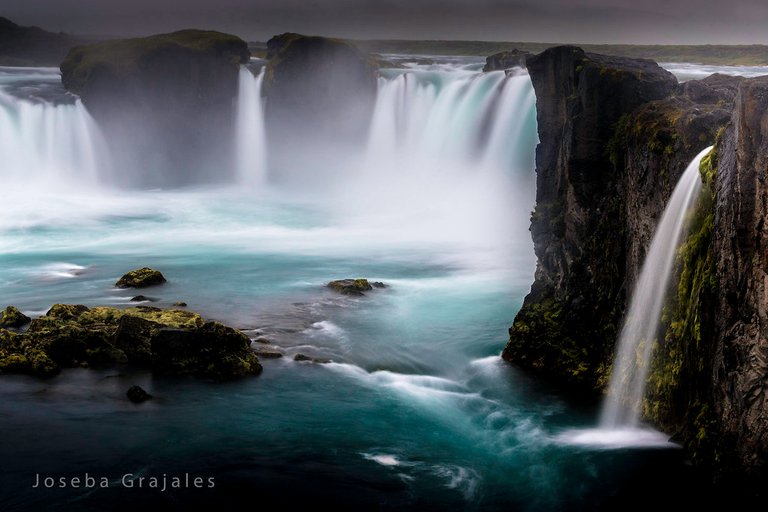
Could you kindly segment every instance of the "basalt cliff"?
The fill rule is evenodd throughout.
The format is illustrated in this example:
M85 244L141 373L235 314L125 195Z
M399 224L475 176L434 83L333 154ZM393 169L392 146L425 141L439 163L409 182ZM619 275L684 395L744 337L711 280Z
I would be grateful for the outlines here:
M537 204L532 215L531 230L538 262L534 283L510 329L510 338L502 358L567 385L594 390L604 389L610 373L614 347L626 308L654 231L677 180L693 157L708 145L716 145L700 166L704 189L689 220L690 228L680 249L658 337L654 340L648 388L643 406L645 418L684 444L692 460L721 477L737 474L759 479L764 472L768 441L766 294L768 264L766 231L768 148L768 78L745 79L720 75L683 83L651 61L594 55L575 47L557 47L526 60L536 93L540 143L536 152Z

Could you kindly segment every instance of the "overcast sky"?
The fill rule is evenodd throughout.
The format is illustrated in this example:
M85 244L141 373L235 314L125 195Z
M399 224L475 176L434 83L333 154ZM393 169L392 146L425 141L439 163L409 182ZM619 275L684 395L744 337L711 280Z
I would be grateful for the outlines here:
M37 25L50 30L84 34L117 35L143 35L185 28L206 28L230 32L250 40L265 40L272 35L288 31L358 38L446 39L595 43L699 44L704 43L768 43L768 0L640 0L631 2L622 0L544 0L526 1L504 0L0 0L0 14L22 25Z

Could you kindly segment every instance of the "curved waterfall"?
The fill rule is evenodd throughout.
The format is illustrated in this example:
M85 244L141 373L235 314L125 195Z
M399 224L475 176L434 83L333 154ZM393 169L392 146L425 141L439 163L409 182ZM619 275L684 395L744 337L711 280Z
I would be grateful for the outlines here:
M618 342L606 399L604 403L599 426L609 429L638 427L641 417L641 406L645 391L652 345L658 334L662 310L680 241L686 225L686 215L698 196L702 186L699 170L700 161L713 147L708 147L697 155L686 169L675 188L655 233L636 285Z

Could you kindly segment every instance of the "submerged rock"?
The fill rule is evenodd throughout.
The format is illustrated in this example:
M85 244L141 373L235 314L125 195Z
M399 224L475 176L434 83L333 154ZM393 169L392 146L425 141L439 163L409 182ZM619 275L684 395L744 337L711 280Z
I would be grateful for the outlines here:
M126 395L129 400L134 403L140 403L144 402L153 398L153 396L145 391L145 390L136 384L127 390Z
M22 313L14 306L7 306L0 314L0 328L19 328L31 322L31 319Z
M266 358L270 359L278 358L282 358L283 354L281 352L264 350L258 349L251 349L259 358Z
M139 296L135 296L130 299L130 302L156 302L157 300L158 299L148 297L143 295L137 295Z
M187 303L182 301L178 301L180 302L176 302L171 306L176 307L187 307Z
M121 288L141 288L163 284L166 280L162 273L154 269L146 267L131 271L122 276L115 284L116 287ZM145 298L147 297L139 296L130 300L149 300ZM142 297L142 299L137 298Z
M314 357L299 353L294 356L293 360L297 362L310 362L318 364L327 364L332 362L331 359L324 358Z
M62 367L95 366L128 363L139 365L151 365L154 373L165 375L192 375L220 380L229 380L258 373L262 370L257 357L250 349L250 340L242 332L215 322L205 322L200 315L188 311L142 306L124 309L57 304L52 307L46 315L32 320L28 330L22 334L0 329L0 371L7 373L24 373L41 376L55 375Z
M332 281L327 284L327 287L339 293L346 295L364 296L363 292L372 290L374 286L371 285L367 279L357 278L356 279L348 278L349 279L336 280ZM377 288L382 288L386 285L382 283L375 283Z

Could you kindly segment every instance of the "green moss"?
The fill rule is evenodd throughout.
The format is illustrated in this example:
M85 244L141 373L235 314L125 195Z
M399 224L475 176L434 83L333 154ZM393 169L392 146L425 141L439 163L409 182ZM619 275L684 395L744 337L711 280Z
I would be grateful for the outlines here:
M133 270L122 276L115 284L116 287L121 288L142 288L162 284L166 282L166 280L162 273L152 268L145 267L139 269Z
M13 328L18 328L30 322L31 319L22 313L14 306L7 306L0 314L0 328L10 327Z

